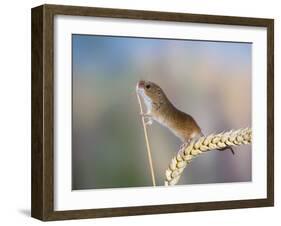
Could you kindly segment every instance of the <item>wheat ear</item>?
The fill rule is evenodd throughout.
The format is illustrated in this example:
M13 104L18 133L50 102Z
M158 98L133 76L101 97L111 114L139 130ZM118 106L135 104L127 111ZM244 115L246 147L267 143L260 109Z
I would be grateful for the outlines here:
M138 93L136 90L136 93L138 101L140 108L140 113L142 116L142 121L144 132L145 140L146 144L147 152L150 168L151 173L152 181L153 186L156 186L155 179L154 171L153 166L152 158L151 153L150 146L148 138L146 126L143 114L143 111L141 101Z
M165 184L166 186L173 185L177 184L184 169L191 161L194 158L202 153L213 150L223 148L229 146L233 146L247 144L251 143L252 137L252 132L251 128L244 128L246 129L241 129L234 131L225 132L218 134L212 134L206 137L204 136L195 141L192 141L186 148L186 146L180 149L175 157L173 157L168 169L166 171L166 177Z

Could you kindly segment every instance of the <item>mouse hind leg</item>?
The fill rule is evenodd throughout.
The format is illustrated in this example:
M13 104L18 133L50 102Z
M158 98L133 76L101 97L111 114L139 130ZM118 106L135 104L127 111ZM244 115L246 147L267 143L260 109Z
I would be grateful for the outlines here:
M186 136L183 140L182 138L183 143L180 147L180 149L184 149L188 147L189 146L191 142L196 141L203 136L205 135L201 132L199 133L194 133L190 136L187 138Z

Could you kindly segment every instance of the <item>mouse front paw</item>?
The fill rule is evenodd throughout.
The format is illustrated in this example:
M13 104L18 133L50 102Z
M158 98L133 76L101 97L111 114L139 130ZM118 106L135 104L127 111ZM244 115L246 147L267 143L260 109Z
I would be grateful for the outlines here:
M153 121L151 118L144 118L145 124L145 125L150 126L148 125L152 125Z
M152 116L148 113L141 113L139 114L143 117L150 117Z
M150 114L146 113L141 113L139 114L143 117L145 125L151 125L153 122L152 116Z

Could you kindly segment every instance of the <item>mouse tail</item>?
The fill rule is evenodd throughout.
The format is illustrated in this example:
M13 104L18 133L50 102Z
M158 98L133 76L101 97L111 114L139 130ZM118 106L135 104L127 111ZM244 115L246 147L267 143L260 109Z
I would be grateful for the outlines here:
M230 150L234 156L235 154L235 153L232 147L230 146L228 146L223 148L217 149L220 151Z

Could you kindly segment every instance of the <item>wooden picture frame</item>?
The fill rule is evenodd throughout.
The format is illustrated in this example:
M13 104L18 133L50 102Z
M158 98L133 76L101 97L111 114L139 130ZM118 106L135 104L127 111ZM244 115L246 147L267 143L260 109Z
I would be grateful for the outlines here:
M32 191L31 213L32 217L45 221L56 220L91 218L135 215L169 213L195 211L242 208L274 206L274 23L273 19L220 16L178 13L128 10L121 9L98 8L56 5L43 5L32 9L32 117ZM53 77L54 71L54 15L65 15L95 17L120 18L146 20L182 22L224 25L233 25L263 27L267 29L267 198L263 199L257 199L195 203L182 203L165 205L143 206L115 208L83 209L60 211L54 211L54 149L53 135L54 129L54 81Z

